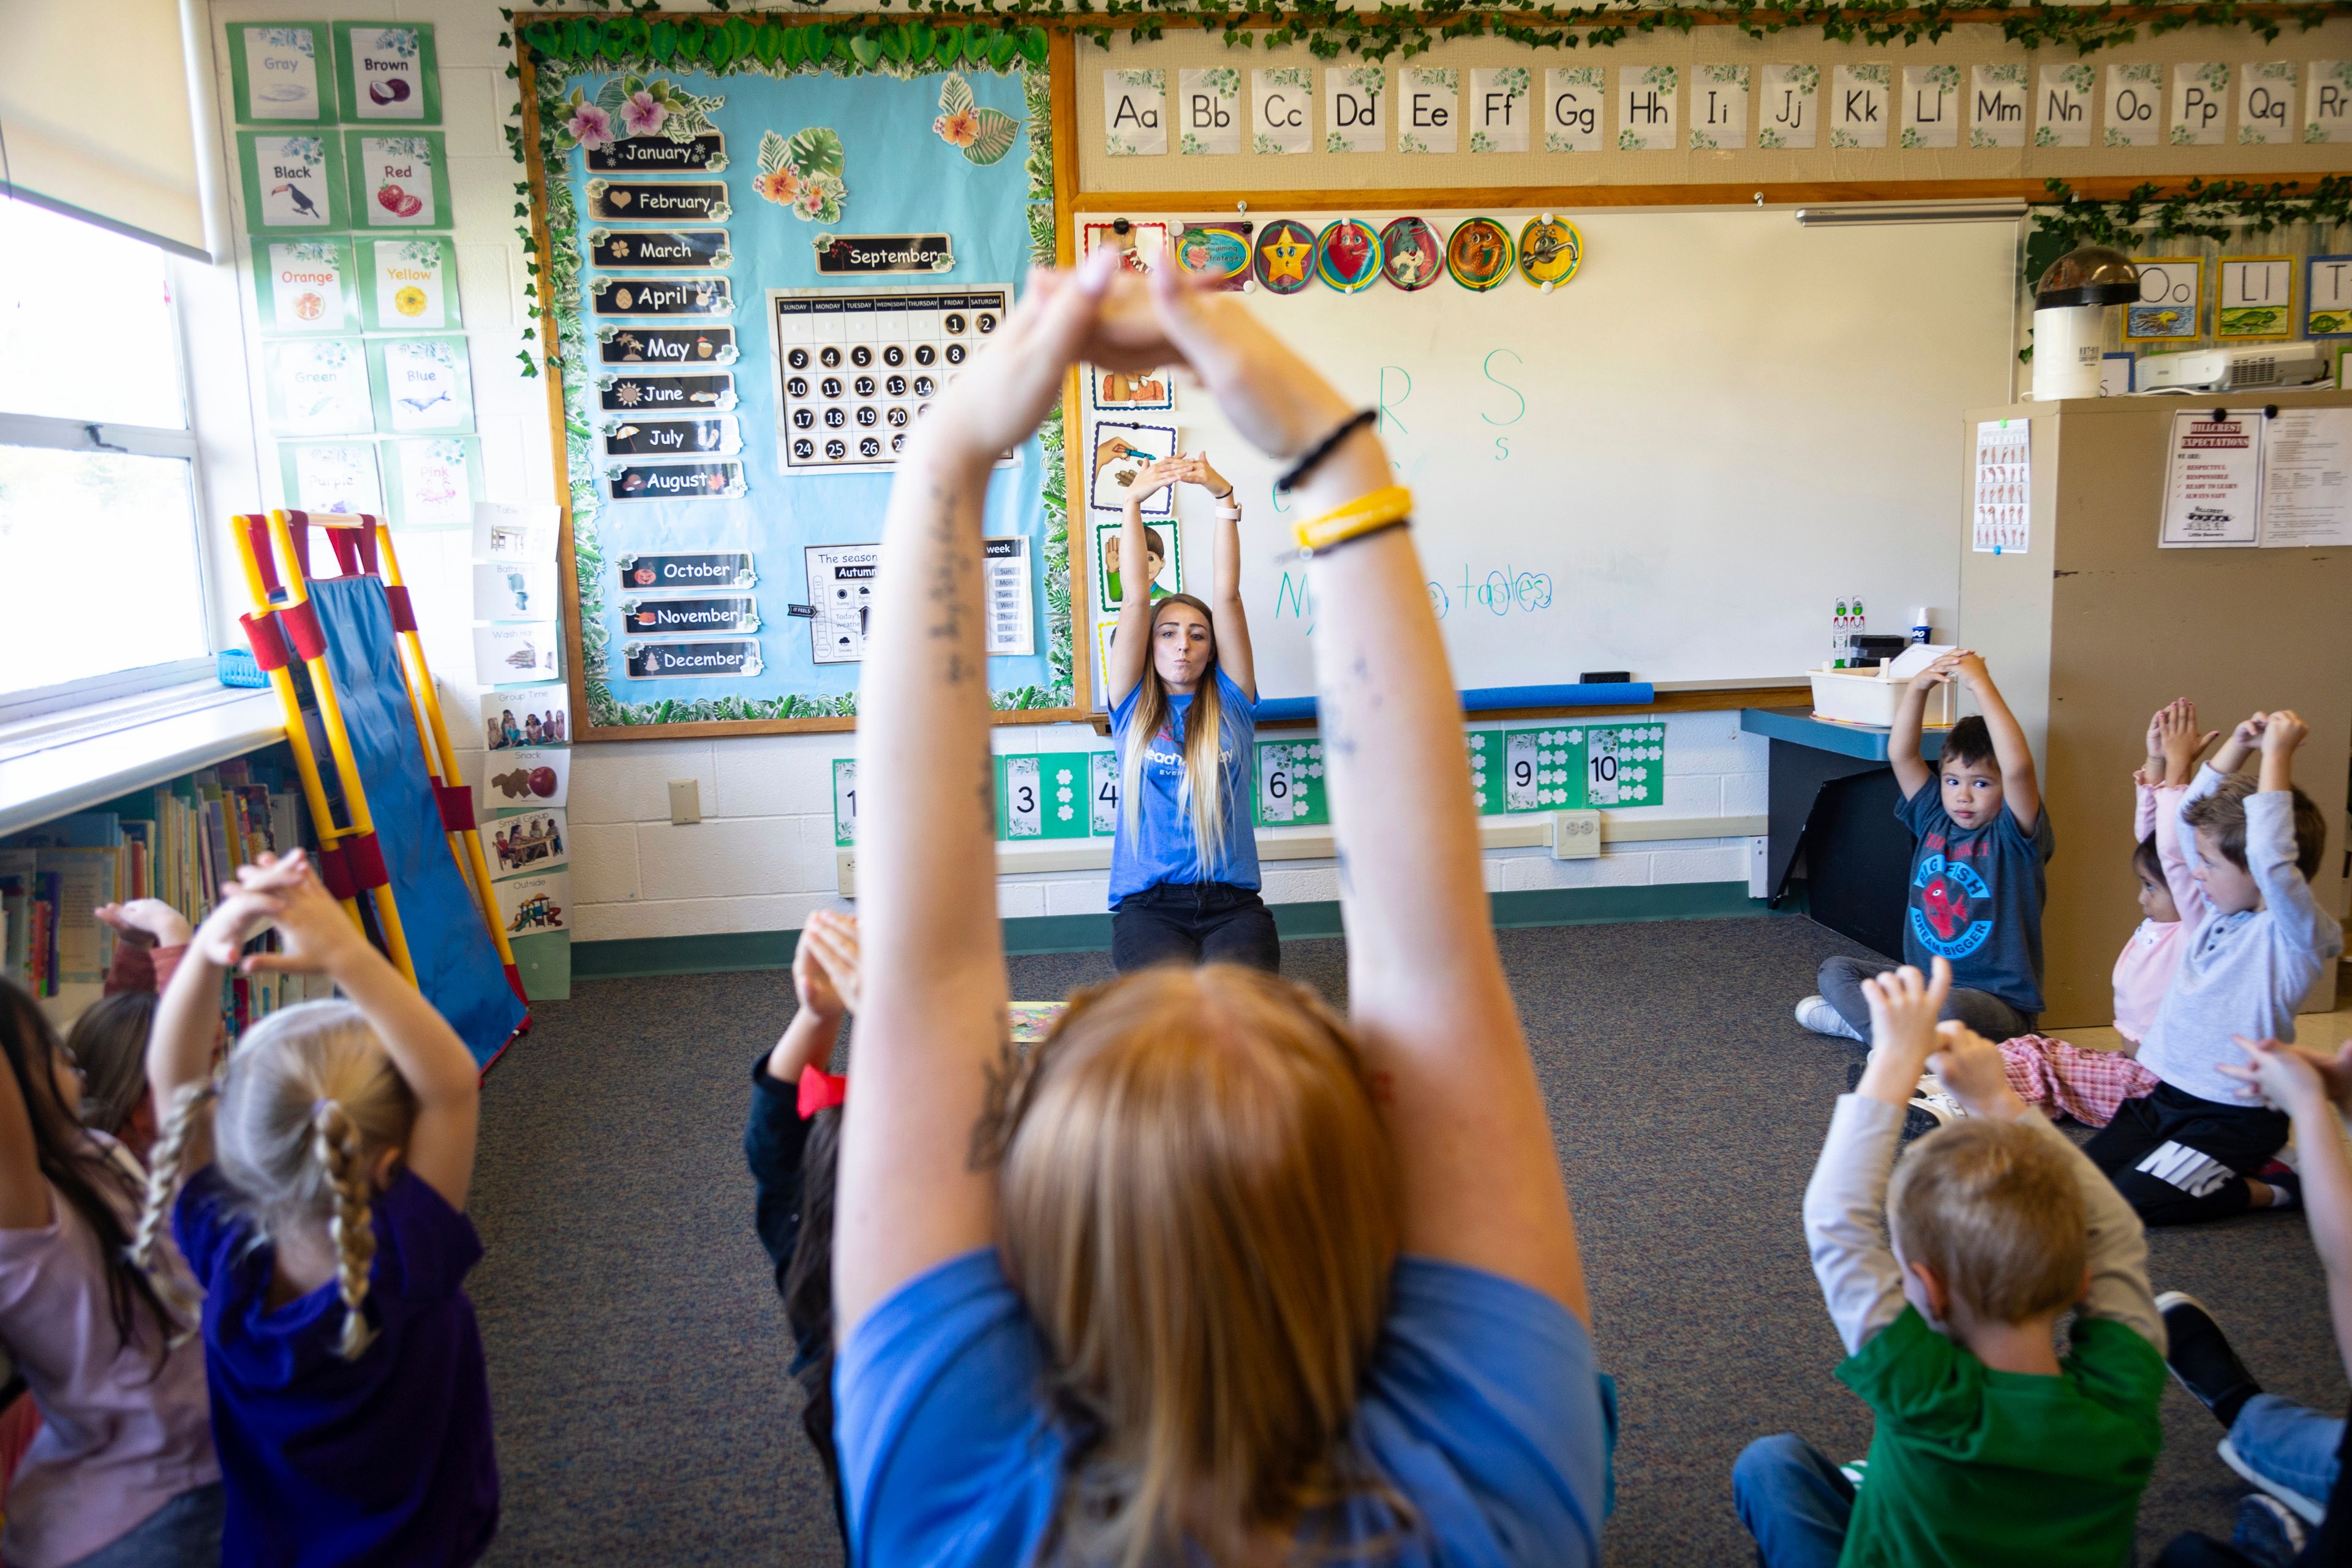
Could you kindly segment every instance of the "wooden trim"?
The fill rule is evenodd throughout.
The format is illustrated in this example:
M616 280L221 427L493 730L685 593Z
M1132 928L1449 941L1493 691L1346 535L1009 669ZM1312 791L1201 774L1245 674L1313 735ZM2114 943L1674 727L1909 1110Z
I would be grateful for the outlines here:
M1348 211L1427 208L1474 210L1662 206L1787 206L1801 204L2011 199L2053 205L2046 183L2039 179L1957 179L1862 182L1753 182L1670 184L1604 184L1272 190L1079 192L1074 199L1076 212L1171 213L1228 213L1245 202L1251 210ZM2118 200L2150 184L2161 196L2178 193L2194 177L2209 185L2232 181L2301 186L2305 179L2257 174L2088 176L2065 182L2077 200ZM2314 172L2306 176L2313 184L2326 175Z
M1812 700L1809 683L1696 687L1658 691L1653 702L1643 704L1534 708L1488 710L1462 715L1465 725L1529 719L1577 720L1674 712L1733 710L1752 708L1783 707ZM1311 730L1318 721L1311 718L1264 721L1256 727L1261 730ZM1097 712L1087 716L1097 734L1109 734L1108 715Z

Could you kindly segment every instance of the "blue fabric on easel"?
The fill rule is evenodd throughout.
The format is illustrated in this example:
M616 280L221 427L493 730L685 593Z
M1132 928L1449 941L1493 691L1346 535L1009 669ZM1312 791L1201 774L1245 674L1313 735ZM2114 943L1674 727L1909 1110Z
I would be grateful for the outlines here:
M370 576L314 581L308 585L326 641L326 656L420 990L484 1065L503 1047L527 1016L508 981L488 929L448 846L400 666L396 638L382 580Z

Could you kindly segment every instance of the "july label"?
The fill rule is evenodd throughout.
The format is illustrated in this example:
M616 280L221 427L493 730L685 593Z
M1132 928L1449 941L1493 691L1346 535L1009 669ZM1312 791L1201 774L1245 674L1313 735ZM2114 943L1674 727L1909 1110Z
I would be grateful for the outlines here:
M404 26L374 27L352 26L348 33L355 118L364 121L423 121L426 112L418 28Z
M944 272L953 268L951 240L946 234L922 236L898 235L819 236L813 243L817 271L825 276Z
M745 492L740 465L733 462L655 466L633 466L614 470L607 476L608 492L612 500L662 499L710 499L739 496Z
M658 635L701 633L752 633L761 626L753 599L747 596L627 600L623 606L624 629L632 634Z
M720 228L687 230L592 231L590 237L592 265L601 268L636 268L728 267L731 260L727 230Z
M661 410L720 412L733 407L736 400L730 374L694 376L620 376L605 381L600 391L600 407L610 412L646 412Z
M589 216L602 220L721 222L731 215L724 182L618 183L596 179L588 184Z
M619 561L620 582L625 589L668 588L748 589L757 585L752 556L748 551L653 555L628 555Z
M718 326L688 328L607 327L599 330L598 359L604 364L655 364L730 363L738 357L733 328Z
M707 132L680 143L663 137L627 137L586 152L586 167L592 172L717 172L726 167L723 133Z
M590 291L592 312L604 316L711 316L730 314L733 307L728 279L713 277L668 280L598 279Z
M605 432L604 449L606 456L666 456L732 453L740 448L732 418L625 421Z
M758 675L762 669L757 640L737 641L625 645L626 671L629 679L700 678Z

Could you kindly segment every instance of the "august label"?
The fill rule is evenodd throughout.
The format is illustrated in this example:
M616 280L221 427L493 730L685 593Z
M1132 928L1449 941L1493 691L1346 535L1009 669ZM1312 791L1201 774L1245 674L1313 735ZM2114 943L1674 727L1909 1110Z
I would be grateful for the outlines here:
M707 132L679 143L662 137L632 137L621 139L586 153L586 167L592 172L696 172L715 170L725 166L723 133Z
M729 249L727 230L715 228L686 230L600 231L592 236L591 260L595 267L645 268L725 266Z
M734 309L728 279L719 277L673 279L597 279L590 294L593 313L602 316L717 316L730 314Z
M747 596L727 596L637 600L629 600L624 604L624 625L627 633L646 635L670 635L698 633L752 633L760 628L754 600Z
M717 412L733 407L735 397L731 374L675 376L619 376L608 381L600 391L600 406L607 412L646 413L657 411Z
M613 500L703 499L740 495L744 491L740 465L733 462L631 467L613 470L607 477L608 493Z

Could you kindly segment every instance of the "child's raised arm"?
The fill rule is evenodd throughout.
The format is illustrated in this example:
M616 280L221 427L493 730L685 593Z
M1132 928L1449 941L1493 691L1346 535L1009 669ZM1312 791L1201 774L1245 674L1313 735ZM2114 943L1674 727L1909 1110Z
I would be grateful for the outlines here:
M1904 799L1907 801L1935 777L1935 772L1921 755L1921 742L1926 701L1930 689L1955 679L1956 656L1948 654L1938 658L1910 680L1898 701L1888 737L1888 759Z
M2317 953L2332 956L2342 952L2342 931L2338 919L2321 909L2299 867L2294 819L2293 755L2307 737L2308 728L2294 711L2284 710L2268 714L2262 736L2257 793L2246 799L2248 867L2273 918Z
M2025 734L1992 680L1981 657L1969 650L1958 656L1958 676L1977 703L1993 743L1996 760L2002 775L2004 805L2019 826L2031 835L2038 823L2042 805L2034 763Z
M1308 566L1319 613L1313 647L1348 942L1350 1011L1373 1073L1396 1107L1389 1123L1404 1192L1403 1244L1407 1251L1499 1273L1552 1296L1582 1318L1589 1310L1572 1219L1544 1105L1496 951L1484 882L1458 699L1409 528L1391 528L1316 552ZM1322 377L1272 336L1237 298L1197 289L1173 268L1153 274L1151 289L1169 336L1243 435L1282 461L1294 461L1351 418L1350 405ZM1312 520L1394 482L1381 442L1360 423L1296 486L1295 513Z
M2247 1094L2287 1111L2293 1121L2305 1207L2313 1241L2326 1271L2332 1321L2341 1360L2352 1373L2352 1149L2347 1149L2344 1116L2352 1113L2352 1074L2343 1058L2334 1060L2276 1040L2251 1041L2240 1037L2236 1042L2250 1058L2247 1066L2221 1065L2217 1070L2248 1083Z
M170 1158L156 1162L158 1178L167 1185L210 1163L210 1119L174 1118L174 1107L184 1096L200 1092L212 1078L215 1050L220 1035L220 987L223 974L237 966L240 947L281 911L283 886L294 878L282 861L275 870L223 886L223 898L189 941L185 953L157 1001L144 1063L158 1128L164 1129L166 1144L175 1125L182 1132Z

